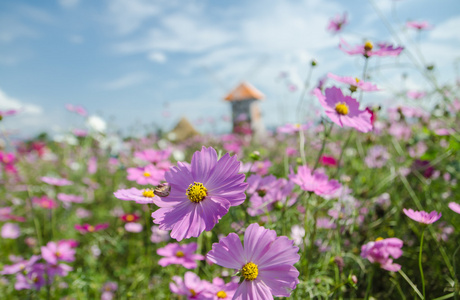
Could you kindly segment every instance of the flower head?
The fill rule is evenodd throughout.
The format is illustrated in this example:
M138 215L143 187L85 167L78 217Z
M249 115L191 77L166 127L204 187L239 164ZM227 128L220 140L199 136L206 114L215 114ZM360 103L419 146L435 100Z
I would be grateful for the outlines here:
M62 243L48 242L46 246L42 246L41 249L42 257L49 263L53 265L57 265L58 261L62 261L71 262L75 260L75 255L76 251L67 243Z
M210 299L211 295L209 289L211 284L205 280L201 280L195 273L191 272L186 272L183 279L178 276L173 276L173 282L170 283L170 290L174 293L179 295L183 295L187 296L187 299L195 299L199 300L203 299Z
M431 224L435 222L441 218L442 214L435 211L428 213L424 211L415 211L411 209L407 209L403 209L404 214L413 220L414 220L420 223L427 224Z
M41 180L46 183L51 185L60 186L66 186L71 185L74 183L64 178L45 177L41 177Z
M148 189L140 190L136 188L131 188L129 189L121 189L117 191L114 193L115 197L121 200L130 201L134 201L139 204L146 204L159 202L160 198L154 194L154 190Z
M349 88L351 92L355 92L358 88L359 89L363 91L379 91L379 90L376 85L369 82L366 82L354 77L343 77L330 73L328 73L328 77L339 82L341 82L349 85L350 87Z
M148 165L144 167L132 168L127 169L128 174L127 179L131 181L135 181L141 185L159 185L160 181L164 180L164 175L165 169L160 169L153 165Z
M378 263L383 269L394 272L399 271L402 267L398 264L393 263L393 258L396 259L402 255L402 251L403 241L397 238L389 238L385 239L379 238L374 242L370 242L362 246L361 251L361 257L366 258L372 263Z
M237 234L231 233L226 237L221 239L218 243L213 244L212 249L207 256L210 261L224 267L238 270L241 278L241 282L234 296L234 299L259 299L263 300L268 299L273 299L273 296L289 297L291 292L297 286L299 273L293 265L298 261L300 257L298 253L299 248L293 245L293 241L284 236L278 237L275 231L266 229L256 224L251 224L246 230L244 237L244 248Z
M101 223L103 224L92 225L88 224L78 225L78 224L74 226L74 228L83 234L90 233L103 230L109 227L109 224L107 223Z
M0 236L3 238L13 239L17 239L20 235L21 233L20 228L17 224L11 223L5 223L2 227Z
M325 95L323 95L319 89L315 89L314 93L319 100L321 105L325 108L325 112L333 122L337 124L341 127L345 126L352 127L362 132L372 131L371 114L365 110L359 110L359 103L353 98L349 96L344 96L339 88L335 87L325 89Z
M430 29L433 27L426 21L409 21L405 23L408 28L416 29L420 31L421 30L425 30Z
M38 197L34 197L33 199L33 203L43 208L48 209L53 209L58 207L58 205L56 201L50 198L45 195L40 198Z
M173 167L165 173L166 181L171 185L171 191L168 197L161 199L155 203L161 208L151 214L155 224L159 224L161 230L171 230L171 237L179 241L185 238L197 237L205 230L209 232L215 225L228 211L230 206L237 206L244 202L246 196L244 192L248 185L244 182L245 174L239 174L240 164L235 156L231 157L228 153L218 160L216 151L212 147L208 148L203 147L201 151L197 151L193 156L191 164L179 162L177 167Z
M164 267L171 264L178 264L188 269L193 269L197 267L196 260L204 260L204 256L195 253L197 249L197 243L191 243L183 245L179 245L178 243L170 243L164 247L157 250L157 254L165 257L158 261L159 265Z
M328 30L334 33L338 33L339 32L344 28L342 27L348 23L347 17L347 13L345 12L344 11L343 15L338 14L332 19L329 22L327 29Z
M337 191L341 186L339 182L335 180L329 180L328 176L324 173L319 170L312 171L308 166L304 165L298 167L297 174L294 173L292 169L289 175L290 180L299 185L302 190L313 192L319 196L323 196L330 195Z
M400 46L395 48L391 45L383 43L379 43L377 49L374 49L374 46L372 42L368 41L363 45L357 45L353 47L351 46L345 41L342 38L339 45L339 47L341 50L350 55L355 55L360 54L367 58L373 56L397 56L401 53L404 48Z
M459 214L460 214L460 205L458 203L454 202L450 202L448 205L449 208L453 211Z

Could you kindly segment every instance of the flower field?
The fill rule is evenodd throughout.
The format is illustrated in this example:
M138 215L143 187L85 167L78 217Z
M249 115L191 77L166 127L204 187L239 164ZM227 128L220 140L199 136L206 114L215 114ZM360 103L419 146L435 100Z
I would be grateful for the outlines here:
M439 85L431 65L415 66L428 83L426 91L413 91L393 96L400 101L397 105L367 106L363 102L380 89L380 83L373 81L376 61L393 61L408 53L418 53L408 46L367 40L355 45L341 38L338 44L343 56L353 56L362 68L362 74L348 74L344 77L330 73L317 84L305 83L298 107L314 102L322 107L315 119L280 126L257 134L246 116L234 116L234 131L227 134L199 134L180 139L159 131L140 137L123 136L98 130L100 120L90 118L82 106L67 105L67 111L92 124L88 130L70 130L64 139L54 140L45 135L26 140L13 140L3 131L0 153L0 299L282 299L460 299L460 103L459 80L450 85ZM338 34L348 23L347 15L339 15L330 21L328 30ZM413 21L406 24L408 30L429 30L429 23ZM1 124L20 112L0 110ZM319 62L311 61L310 67L313 71Z

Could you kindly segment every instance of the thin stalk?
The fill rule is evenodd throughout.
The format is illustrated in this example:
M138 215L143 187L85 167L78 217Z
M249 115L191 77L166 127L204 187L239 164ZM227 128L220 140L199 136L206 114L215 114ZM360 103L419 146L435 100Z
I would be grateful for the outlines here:
M28 197L27 196L27 201L29 205L32 215L33 221L34 219L34 224L37 237L37 240L39 244L39 246L43 246L41 230L40 229L40 225L38 220L34 212L34 210L33 206L29 189L27 189Z
M362 81L366 81L365 80L368 64L368 59L369 61L368 57L365 57L365 61L363 69L362 80ZM363 90L361 89L360 88L359 103L361 103L362 98L363 94Z
M423 295L420 292L416 286L408 277L402 270L401 268L398 272L408 283L416 293L421 299L424 299Z
M422 263L422 257L423 243L424 235L425 231L423 230L421 237L420 247L419 254L419 268L421 276L422 283L423 299L427 298L426 297L425 290L425 282L423 270Z
M353 135L354 130L350 130L347 138L341 150L341 152L339 158L337 162L337 167L336 171L333 176L334 178L339 174L341 161L342 161L343 155L348 144L351 139L352 133Z
M325 130L325 134L323 139L321 148L319 152L315 163L313 168L312 173L315 171L319 164L320 159L324 151L326 143L326 141L330 134L332 130L333 126L334 123L331 123L331 124L328 131ZM327 126L325 125L324 125L325 127Z
M372 285L372 280L374 273L374 268L373 266L370 274L368 278L368 282L365 296L365 299L368 300L369 298Z

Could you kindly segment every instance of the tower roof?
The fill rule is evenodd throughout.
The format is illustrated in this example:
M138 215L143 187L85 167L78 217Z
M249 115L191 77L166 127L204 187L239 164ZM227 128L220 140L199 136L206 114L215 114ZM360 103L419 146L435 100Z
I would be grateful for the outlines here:
M239 101L251 99L263 99L265 96L258 90L253 86L247 82L243 82L240 84L227 95L224 99L231 102L235 101Z

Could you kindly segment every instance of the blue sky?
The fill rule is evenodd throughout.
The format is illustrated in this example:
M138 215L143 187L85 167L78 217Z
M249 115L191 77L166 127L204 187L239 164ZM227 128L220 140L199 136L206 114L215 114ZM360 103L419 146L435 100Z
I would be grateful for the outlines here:
M6 0L0 2L0 109L21 108L21 113L2 122L7 129L23 136L30 136L43 129L53 133L84 126L84 121L64 109L66 103L84 106L92 114L97 114L107 121L111 130L122 130L126 132L141 132L145 126L160 126L168 130L184 115L201 131L222 132L230 129L229 124L220 120L222 116L230 114L230 106L221 99L241 80L248 80L266 95L266 99L261 105L266 125L273 126L288 122L298 122L295 111L300 92L289 92L285 82L279 78L280 72L289 72L289 82L300 85L306 76L311 59L316 59L319 63L312 76L312 84L329 71L344 76L359 76L362 72L362 58L347 56L337 48L340 37L352 44L366 40L396 42L373 9L369 1L353 0L349 1L301 0L285 1L264 0L244 1L181 1L111 0L104 1L82 0L36 1ZM455 79L455 64L459 63L460 29L460 2L456 0L435 1L423 0L377 0L379 8L399 34L403 43L408 43L407 37L416 38L413 32L403 29L406 20L426 20L433 24L433 29L420 35L419 45L427 62L435 64L440 83L452 83ZM388 91L411 89L424 90L427 85L423 78L411 68L384 68L371 74L373 81L386 91L364 96L365 103L390 105L397 102ZM347 11L350 22L340 36L327 32L326 27L330 18ZM404 54L399 58L382 58L370 62L371 71L378 65L404 65L408 60ZM410 74L403 87L400 80L403 72ZM316 102L310 98L307 107L317 108ZM209 117L217 121L216 126L209 126ZM206 120L200 126L199 120Z

